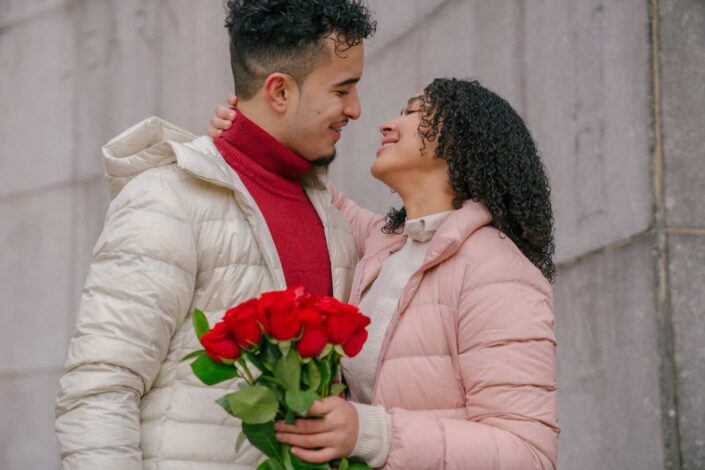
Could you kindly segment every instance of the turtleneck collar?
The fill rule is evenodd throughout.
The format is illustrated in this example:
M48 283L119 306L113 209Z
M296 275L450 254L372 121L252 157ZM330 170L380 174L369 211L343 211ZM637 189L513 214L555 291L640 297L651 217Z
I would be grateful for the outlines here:
M404 226L404 233L413 241L422 243L430 240L441 225L453 211L444 211L413 219L407 219Z
M313 164L294 152L241 113L239 111L230 128L224 131L221 136L228 144L247 156L251 162L256 164L268 172L274 173L287 179L296 180L313 168Z

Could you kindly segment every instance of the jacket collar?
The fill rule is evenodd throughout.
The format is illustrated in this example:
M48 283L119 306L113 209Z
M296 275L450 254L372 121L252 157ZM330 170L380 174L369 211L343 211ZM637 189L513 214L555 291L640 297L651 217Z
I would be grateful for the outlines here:
M415 273L410 277L409 286L419 283L424 271L434 267L453 256L461 247L465 241L477 230L491 223L492 217L488 209L481 203L469 200L459 209L452 211L439 227L430 242L423 263ZM408 236L401 234L387 235L377 244L377 248L362 259L357 274L360 278L358 282L354 283L355 288L350 301L359 302L362 294L375 280L384 262L389 256L402 248ZM405 289L405 293L400 300L400 309L404 310L407 300L411 298L415 289Z
M239 190L242 185L239 178L218 151L210 137L203 136L186 143L170 142L172 148L176 158L177 165L183 170L202 180L233 190ZM313 189L322 189L326 188L327 174L326 168L315 168L302 176L302 184Z

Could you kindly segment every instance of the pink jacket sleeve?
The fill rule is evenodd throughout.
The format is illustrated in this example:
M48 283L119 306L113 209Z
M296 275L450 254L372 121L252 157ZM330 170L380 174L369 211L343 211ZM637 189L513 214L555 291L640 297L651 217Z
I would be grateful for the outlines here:
M556 411L556 388L554 374L555 343L550 285L526 259L513 253L493 257L477 266L469 259L459 305L457 329L459 377L465 392L466 419L441 419L429 412L392 409L392 440L385 468L502 470L556 469L558 429Z
M361 207L354 202L343 195L334 185L330 184L329 189L332 195L332 202L335 207L342 212L349 224L358 249L358 253L364 253L364 246L367 239L374 230L379 230L384 217L369 210Z

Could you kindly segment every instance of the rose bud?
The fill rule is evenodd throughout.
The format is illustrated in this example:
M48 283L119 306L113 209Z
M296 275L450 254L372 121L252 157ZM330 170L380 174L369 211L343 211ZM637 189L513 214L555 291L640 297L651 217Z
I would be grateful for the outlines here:
M251 347L260 343L262 338L262 329L266 332L269 330L266 317L261 312L257 299L251 299L225 312L224 320L232 334L233 334L241 348L250 349Z
M358 325L352 336L343 345L343 350L348 357L354 357L360 352L368 336L366 328L370 323L370 318L361 314L358 317Z
M204 334L200 340L209 357L217 362L224 363L231 363L240 357L240 349L235 338L230 333L225 322L222 321L215 324L212 329Z
M324 329L312 325L304 326L304 331L301 337L296 343L296 347L302 357L314 357L321 353L321 352L325 347L328 342L328 337Z
M260 306L265 315L269 328L271 337L283 341L291 340L300 334L302 324L297 312L296 293L292 288L284 291L265 293L260 299Z

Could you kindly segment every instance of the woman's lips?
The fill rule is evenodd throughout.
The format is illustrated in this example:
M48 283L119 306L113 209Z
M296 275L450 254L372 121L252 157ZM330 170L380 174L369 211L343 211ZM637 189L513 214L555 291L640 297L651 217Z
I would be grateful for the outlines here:
M398 140L389 137L385 137L382 141L381 144L376 153L378 157L380 153L384 148L385 148L390 146L396 143Z

